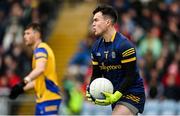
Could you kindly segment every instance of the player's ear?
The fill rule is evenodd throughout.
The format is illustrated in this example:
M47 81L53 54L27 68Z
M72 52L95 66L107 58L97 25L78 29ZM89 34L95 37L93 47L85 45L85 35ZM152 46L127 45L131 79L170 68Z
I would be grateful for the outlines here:
M111 20L108 19L106 23L108 24L106 25L110 25L111 24Z

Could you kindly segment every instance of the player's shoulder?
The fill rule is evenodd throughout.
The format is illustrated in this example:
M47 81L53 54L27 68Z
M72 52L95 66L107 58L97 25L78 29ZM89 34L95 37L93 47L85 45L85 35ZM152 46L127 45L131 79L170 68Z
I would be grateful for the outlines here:
M38 46L38 48L48 48L49 47L47 43L43 42L41 42Z
M116 36L115 43L114 41L115 47L120 53L126 52L124 51L132 50L136 51L135 48L135 46L133 44L127 37L120 33L117 33Z
M41 42L34 51L34 54L41 53L39 52L43 53L48 54L48 45L46 43L42 42Z
M120 33L117 34L117 36L121 39L118 39L120 44L119 48L120 46L120 49L124 49L125 50L131 48L135 48L134 44L126 37L122 34Z
M100 45L103 40L100 36L99 39L98 37L92 46L92 52L97 50L98 49Z

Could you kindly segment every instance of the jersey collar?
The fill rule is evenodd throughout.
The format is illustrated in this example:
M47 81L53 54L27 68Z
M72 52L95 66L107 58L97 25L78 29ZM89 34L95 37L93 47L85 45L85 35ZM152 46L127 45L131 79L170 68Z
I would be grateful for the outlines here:
M111 39L111 42L114 42L115 37L116 33L115 31Z
M117 32L115 31L111 38L110 42L114 42L115 37ZM104 38L103 41L104 42L105 42Z

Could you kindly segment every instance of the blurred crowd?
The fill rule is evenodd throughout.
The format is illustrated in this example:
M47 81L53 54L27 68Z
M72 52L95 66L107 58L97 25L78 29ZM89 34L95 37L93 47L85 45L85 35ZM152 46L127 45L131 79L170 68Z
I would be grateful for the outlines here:
M32 51L23 44L23 34L24 29L29 23L34 22L39 22L43 30L42 29L43 35L43 40L47 39L53 25L53 23L57 15L58 10L60 5L61 5L61 1L59 0L0 0L0 88L10 88L21 81L24 77L31 69L31 57ZM3 94L3 91L1 89L0 94Z
M119 17L119 21L117 25L117 29L122 33L128 37L136 46L137 50L138 63L140 70L141 75L144 79L145 88L147 97L151 99L169 99L180 100L180 41L180 1L178 0L136 0L114 0L112 4L118 11Z
M115 26L116 29L127 37L131 41L135 44L137 50L138 64L141 76L144 80L145 91L146 93L147 99L163 100L180 100L180 1L178 0L99 0L99 4L108 4L113 6L117 9L119 17L118 22ZM69 64L67 75L74 75L75 79L71 80L76 82L80 85L79 87L85 95L86 86L89 82L91 75L92 71L90 55L91 51L91 47L96 39L90 31L86 38L80 43L79 48L75 55L72 58Z

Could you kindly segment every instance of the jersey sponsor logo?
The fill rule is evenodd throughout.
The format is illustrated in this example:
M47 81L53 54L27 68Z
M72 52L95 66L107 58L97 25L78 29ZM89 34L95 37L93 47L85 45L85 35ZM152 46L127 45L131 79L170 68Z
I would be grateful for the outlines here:
M104 70L108 72L112 70L118 70L122 68L122 66L120 65L113 65L105 66L103 65L98 67L100 67L100 70Z

